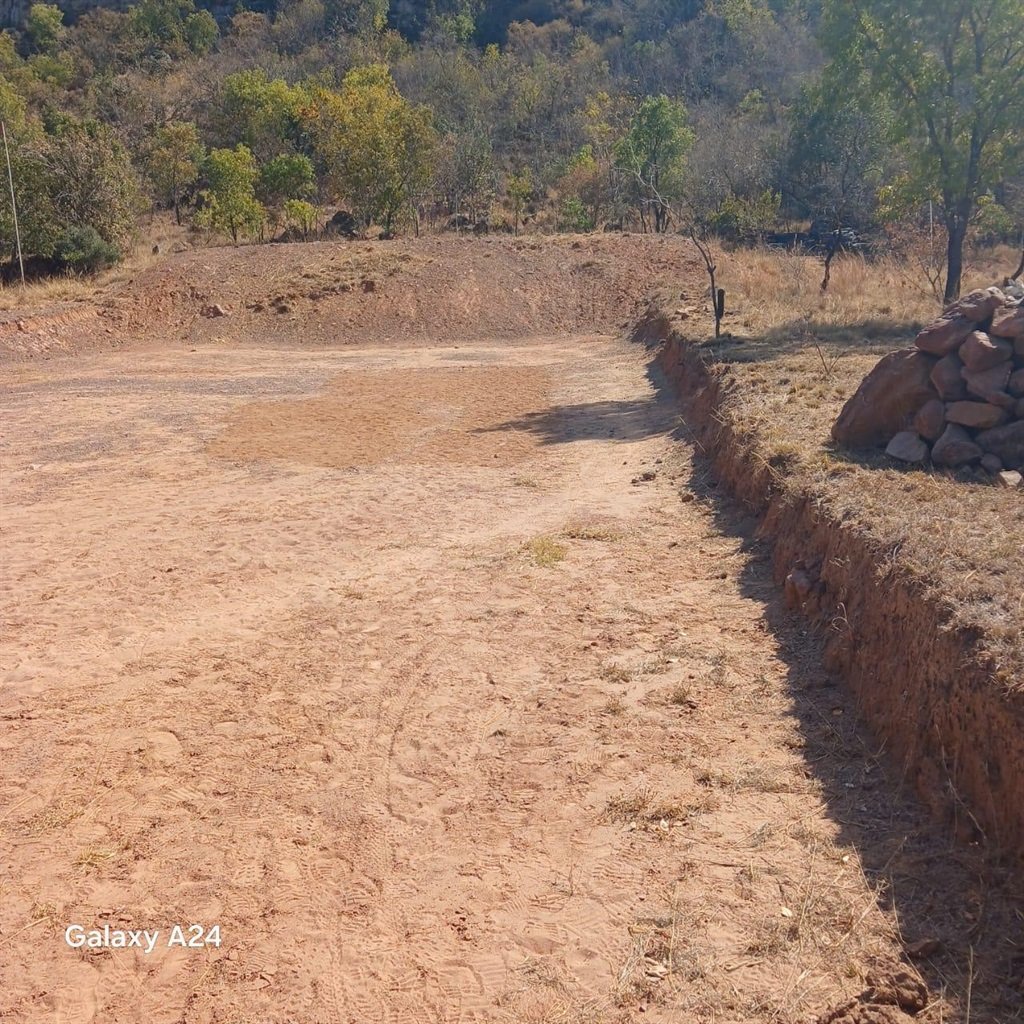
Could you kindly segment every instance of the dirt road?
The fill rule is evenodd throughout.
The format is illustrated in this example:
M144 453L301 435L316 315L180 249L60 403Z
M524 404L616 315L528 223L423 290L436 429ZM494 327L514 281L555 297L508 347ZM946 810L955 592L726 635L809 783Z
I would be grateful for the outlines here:
M744 551L690 486L691 472L673 401L655 387L643 349L604 337L561 337L502 344L302 351L127 352L5 370L3 661L0 745L0 1020L35 1022L549 1022L806 1020L863 989L866 970L898 959L893 935L812 771L792 692L821 681L764 621L772 589L756 545ZM151 949L70 948L66 928L160 931ZM219 926L219 945L168 946L174 924Z

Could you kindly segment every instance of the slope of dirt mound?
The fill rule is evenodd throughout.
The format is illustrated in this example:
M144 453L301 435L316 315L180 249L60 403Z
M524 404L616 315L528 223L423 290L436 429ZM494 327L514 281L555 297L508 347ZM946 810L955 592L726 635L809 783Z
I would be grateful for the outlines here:
M43 308L11 312L0 316L0 358L32 358L42 355L65 354L80 349L82 340L99 334L108 336L114 333L103 319L103 311L94 304L60 303Z
M464 239L447 237L359 243L331 242L212 249L178 255L145 271L109 300L107 312L125 343L133 343L143 336L194 343L299 345L305 347L384 343L421 344L439 339L502 338L621 328L634 314L656 280L692 274L693 254L682 239L623 236Z

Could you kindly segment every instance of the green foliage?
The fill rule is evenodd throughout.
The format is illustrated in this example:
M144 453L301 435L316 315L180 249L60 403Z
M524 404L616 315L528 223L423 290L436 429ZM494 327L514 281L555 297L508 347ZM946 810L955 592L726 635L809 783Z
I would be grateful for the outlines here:
M251 152L246 146L239 144L233 149L212 149L204 166L204 175L207 185L202 195L203 204L195 219L198 226L229 235L236 244L240 237L257 235L265 220L265 209L255 196L255 186L258 176L257 164Z
M263 202L272 206L278 206L290 199L300 199L313 195L315 191L314 170L312 161L304 154L281 154L267 162L260 170L257 188L257 193Z
M616 164L627 180L646 231L649 215L656 231L662 232L668 229L672 202L681 196L685 156L694 142L694 132L689 128L687 111L683 104L664 95L645 97L632 119L626 134L615 147Z
M305 240L316 228L318 210L313 204L301 199L287 199L284 204L284 214L287 225L298 231Z
M29 119L8 122L12 167L24 253L51 259L60 244L70 245L68 233L79 228L92 228L118 259L126 254L134 236L139 204L137 182L128 154L109 127L94 121L80 122L65 116L56 119L47 132L40 123ZM8 204L0 204L0 245L9 256L14 250L13 222ZM11 108L10 99L0 87L0 108Z
M214 126L219 140L229 144L243 144L260 159L269 160L286 148L297 148L301 134L301 114L308 97L302 88L290 86L281 78L270 79L263 70L246 70L229 75L224 81L218 109L214 113Z
M156 130L144 154L144 166L157 198L174 210L176 218L180 224L180 202L183 190L190 188L198 179L200 166L204 157L204 151L196 125L190 122L170 121Z
M203 55L212 50L219 37L219 31L216 21L208 11L198 11L187 16L184 23L184 38L190 50L197 55Z
M737 108L737 114L741 117L751 119L761 119L767 116L769 112L769 105L760 89L753 89L743 97Z
M25 31L35 52L43 54L54 54L65 32L63 21L63 13L56 5L45 3L32 3L26 16Z
M876 229L886 218L919 216L922 200L933 199L955 244L970 223L994 238L1024 219L1021 36L1024 0L313 0L139 0L123 4L30 2L23 33L0 33L0 114L7 122L27 237L37 254L51 254L68 227L91 227L122 252L134 208L135 162L156 202L179 213L201 183L206 191L197 221L237 239L260 234L266 217L302 233L307 201L322 195L344 200L364 224L375 219L389 232L423 212L435 224L457 213L476 221L487 215L504 176L506 206L518 232L528 203L536 226L585 231L632 210L645 230L671 230L681 212L697 226L740 237L757 236L784 216ZM223 38L209 11L231 13ZM106 124L112 156L89 125ZM3 245L11 238L9 214L0 206ZM824 39L831 65L822 77L820 39ZM59 8L76 11L66 27Z
M581 233L592 231L595 226L594 222L582 200L577 195L564 198L561 206L559 226L562 231Z
M62 268L76 274L93 274L114 265L121 258L117 248L108 242L90 225L70 227L60 234L55 244L53 255Z
M726 197L718 210L710 219L709 227L716 233L728 238L749 241L755 240L771 230L778 220L781 201L781 195L770 190L750 198L743 198L733 195Z
M801 94L790 115L791 130L785 174L786 185L796 214L814 220L823 219L837 226L849 226L865 229L878 219L878 191L884 179L891 178L891 157L886 137L888 129L886 110L867 87L839 88L831 81L822 85L808 86Z
M129 32L139 44L145 57L158 57L163 55L178 60L190 54L204 54L210 50L218 37L217 26L209 12L196 10L194 0L142 0L129 11Z
M571 156L564 174L558 182L558 190L562 197L560 224L566 225L565 230L580 231L592 231L614 203L614 184L611 166L607 160L597 158L594 154L594 147L588 143Z
M126 255L135 234L135 223L140 204L137 178L128 153L111 128L96 121L79 122L65 117L58 122L38 150L40 178L31 181L31 186L45 191L54 222L54 233L59 234L69 227L90 226L122 256Z
M1020 228L1017 219L1012 211L997 201L993 195L987 194L979 197L977 204L976 226L980 235L991 239L1012 240L1016 242Z
M438 16L434 24L435 28L445 36L460 44L467 44L471 39L475 30L475 24L472 16L467 12L462 12Z
M826 42L833 61L829 72L837 80L849 80L863 74L869 89L888 102L893 112L891 139L903 149L910 185L916 186L920 199L934 193L940 197L949 240L946 300L959 294L964 237L979 198L1012 172L1024 154L1024 138L1020 113L1024 106L1024 48L1021 44L1024 7L1022 0L888 0L830 0L826 5Z
M533 195L533 185L528 169L523 169L520 173L509 175L506 184L506 191L513 208L514 218L514 230L517 235L519 226L525 205Z
M38 82L50 87L60 88L69 86L73 77L73 69L68 61L46 54L33 54L28 61L28 66Z
M314 98L309 126L319 160L336 195L347 199L366 222L377 221L390 233L399 214L430 186L435 161L436 137L429 108L411 105L399 92L387 68L382 65L371 65L348 72L339 92L321 89Z

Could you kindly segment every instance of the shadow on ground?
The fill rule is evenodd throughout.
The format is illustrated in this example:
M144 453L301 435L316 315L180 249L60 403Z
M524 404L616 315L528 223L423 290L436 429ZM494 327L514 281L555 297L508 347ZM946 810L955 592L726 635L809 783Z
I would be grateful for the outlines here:
M740 539L747 557L739 581L743 595L759 602L788 668L787 681L804 741L807 767L819 781L831 816L840 829L839 841L857 849L880 906L895 919L910 962L921 972L933 999L944 996L961 1011L956 1018L940 1018L926 1010L917 1019L948 1024L1005 1024L1024 1020L1024 887L1017 864L1003 860L979 845L964 845L953 838L954 829L934 821L906 784L899 765L878 746L860 719L853 695L823 668L823 638L787 607L772 576L770 543L757 537L757 520L719 486L711 466L693 443L695 455L680 488L705 503L718 530ZM653 363L649 378L664 397L678 401ZM677 437L693 442L684 410Z
M601 401L586 403L555 406L494 425L475 429L472 433L481 434L509 431L526 432L534 435L542 446L590 440L629 442L671 431L678 423L678 410L668 396L660 394L648 400Z
M724 335L721 339L707 341L704 347L717 360L724 363L770 362L780 357L821 351L828 359L845 354L884 354L898 348L909 347L922 324L875 318L840 325L821 322L813 318L799 318L754 336Z

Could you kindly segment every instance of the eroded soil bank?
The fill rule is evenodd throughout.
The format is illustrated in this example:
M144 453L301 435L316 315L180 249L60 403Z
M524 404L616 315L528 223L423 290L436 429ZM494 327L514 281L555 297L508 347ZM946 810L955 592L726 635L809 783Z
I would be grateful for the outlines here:
M1001 665L988 651L979 632L950 621L950 611L900 563L898 552L879 544L859 526L843 522L810 490L790 481L732 409L737 382L698 345L676 332L654 305L635 327L634 338L655 350L655 364L681 402L686 437L695 443L706 479L735 505L734 512L765 549L773 578L787 606L812 625L824 669L853 696L858 714L870 727L869 743L895 786L907 785L930 812L932 827L916 857L921 873L905 879L925 904L944 899L964 920L963 931L946 930L942 945L974 964L979 948L985 951L991 973L985 991L994 991L993 979L1020 975L1019 875L1024 843L1024 700L999 682L1012 666ZM962 899L960 887L971 877L984 880L988 897ZM1021 997L1006 995L1006 1019L1021 1019ZM889 860L873 865L896 893ZM921 907L905 901L905 919L918 918ZM943 978L965 975L948 960ZM936 919L926 926L933 933L943 930Z
M950 625L948 611L921 591L921 583L900 567L896 552L880 549L867 535L841 522L815 501L815 494L785 486L785 473L758 449L757 439L742 431L729 414L730 382L703 359L700 350L657 320L649 328L662 335L658 362L684 399L687 422L728 490L761 518L761 534L772 539L775 582L784 586L788 602L823 628L827 666L842 676L855 692L861 712L924 800L937 812L945 813L958 838L970 842L983 841L1017 858L1024 854L1024 696L999 685L997 666L983 649L976 632Z

